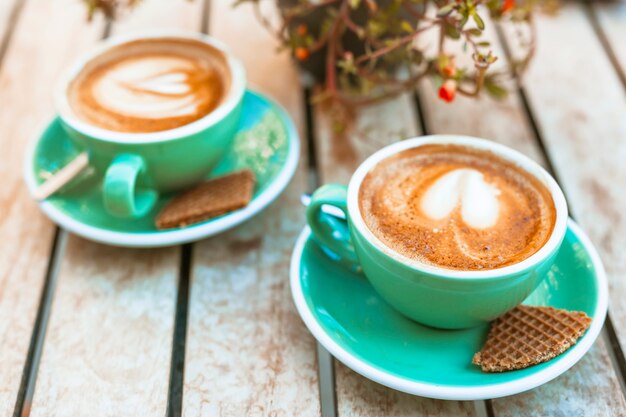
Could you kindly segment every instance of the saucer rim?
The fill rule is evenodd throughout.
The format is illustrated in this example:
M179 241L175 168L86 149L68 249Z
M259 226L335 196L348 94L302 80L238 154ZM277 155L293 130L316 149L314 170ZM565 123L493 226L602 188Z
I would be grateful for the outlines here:
M301 139L297 129L287 111L275 100L271 96L246 88L244 96L249 93L267 101L279 115L287 131L289 148L287 156L279 173L258 196L254 197L248 206L218 219L180 229L160 231L156 230L148 232L121 232L104 229L86 224L66 214L59 209L51 201L37 201L38 206L53 222L70 232L90 240L109 245L124 247L146 248L172 246L191 242L210 237L235 227L255 216L275 200L286 188L295 174L300 158ZM24 177L29 192L32 197L38 185L35 177L34 162L37 145L47 130L60 116L54 115L44 126L31 142L27 151L24 162Z
M388 387L407 393L424 397L447 400L477 400L492 399L517 394L537 387L552 380L565 372L578 362L591 347L601 332L608 310L608 282L603 264L595 247L586 234L570 217L566 227L573 232L576 238L584 247L596 272L594 276L598 286L596 307L592 315L593 321L586 333L572 348L565 352L560 360L534 373L515 380L500 383L475 386L451 385L443 386L439 384L418 381L393 375L372 365L350 353L329 336L310 310L304 296L300 276L300 269L305 245L311 237L311 229L306 225L298 237L293 253L290 266L290 283L292 295L297 311L308 329L320 344L342 363L351 369L365 377Z

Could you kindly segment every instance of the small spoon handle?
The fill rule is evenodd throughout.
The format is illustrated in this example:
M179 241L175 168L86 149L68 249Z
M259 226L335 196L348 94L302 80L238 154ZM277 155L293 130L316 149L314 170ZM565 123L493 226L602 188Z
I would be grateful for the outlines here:
M56 192L78 175L83 170L88 166L89 160L87 152L83 152L76 157L69 163L38 187L34 193L35 199L39 201L44 200Z

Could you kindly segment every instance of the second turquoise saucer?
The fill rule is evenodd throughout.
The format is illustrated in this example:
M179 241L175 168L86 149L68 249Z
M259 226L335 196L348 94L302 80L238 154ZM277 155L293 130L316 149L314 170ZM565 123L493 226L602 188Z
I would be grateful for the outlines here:
M313 335L333 356L355 371L381 384L409 393L425 397L454 400L473 400L502 397L531 389L549 381L569 369L587 352L600 333L608 308L608 286L603 266L591 242L574 222L570 220L563 245L554 265L543 282L523 303L533 305L548 306L586 312L593 320L590 327L577 344L561 355L547 362L521 370L501 373L483 373L478 366L472 365L472 356L479 350L485 341L488 325L462 330L441 330L421 325L403 316L390 307L374 290L364 276L344 269L328 258L311 237L308 227L302 232L293 253L290 278L292 293L298 312Z
M156 230L154 217L172 196L163 195L152 212L140 219L121 219L110 216L104 209L101 192L101 179L96 176L80 180L76 184L40 203L40 207L49 218L63 228L88 239L112 245L135 247L152 247L173 245L193 241L211 236L236 226L255 215L277 198L287 185L294 173L299 159L300 145L298 134L289 116L279 105L259 93L246 91L241 123L230 152L208 178L247 168L256 174L257 183L252 201L244 208L210 220L183 228L168 230ZM63 130L58 119L54 119L47 127L27 155L25 163L25 178L31 194L46 178L73 159L78 153Z

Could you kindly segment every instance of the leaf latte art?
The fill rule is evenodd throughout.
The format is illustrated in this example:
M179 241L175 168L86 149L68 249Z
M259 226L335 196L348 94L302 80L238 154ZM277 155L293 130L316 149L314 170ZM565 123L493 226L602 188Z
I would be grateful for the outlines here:
M224 57L218 51L196 41L168 40L145 40L123 45L106 53L87 66L70 85L68 95L72 109L79 117L89 123L105 129L123 132L151 132L171 129L185 125L203 117L217 107L223 99L230 81Z
M514 164L491 153L457 145L427 145L403 151L380 162L367 174L359 189L359 204L362 216L367 226L382 243L402 255L417 261L448 269L467 270L494 269L517 263L533 255L548 241L556 220L556 211L550 192L539 180Z

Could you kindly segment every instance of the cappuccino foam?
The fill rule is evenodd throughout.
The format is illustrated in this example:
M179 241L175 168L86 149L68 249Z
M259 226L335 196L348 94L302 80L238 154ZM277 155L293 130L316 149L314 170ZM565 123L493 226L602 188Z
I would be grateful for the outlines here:
M104 129L121 132L144 133L173 129L193 122L207 115L221 103L230 85L230 75L225 57L220 51L202 42L188 39L165 39L139 40L116 46L89 62L70 84L67 92L71 109L77 117L88 123Z
M539 180L516 165L489 152L456 145L425 145L398 153L378 163L365 177L359 189L359 205L362 217L370 231L387 246L398 253L416 261L439 267L460 270L480 270L500 268L520 262L536 253L550 238L556 219L556 209L550 192Z

